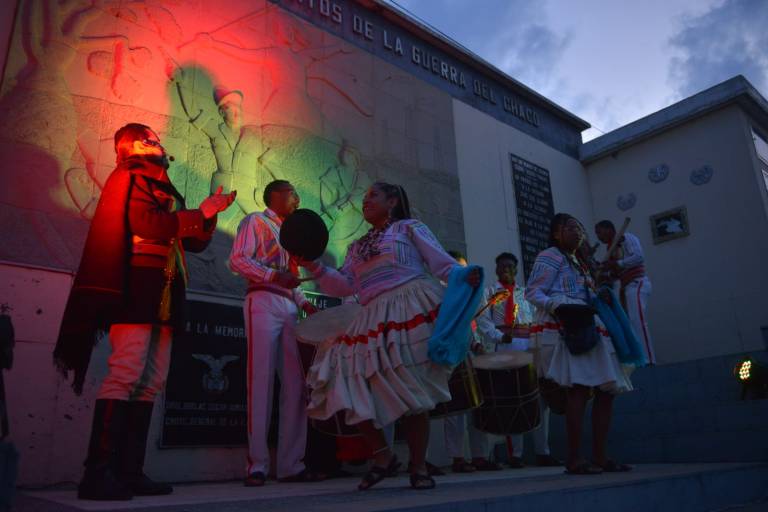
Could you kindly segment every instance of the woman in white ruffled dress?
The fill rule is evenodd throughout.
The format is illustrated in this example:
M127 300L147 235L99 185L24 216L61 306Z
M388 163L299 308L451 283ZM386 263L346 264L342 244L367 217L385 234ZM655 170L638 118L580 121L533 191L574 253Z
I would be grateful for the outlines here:
M566 472L573 474L598 474L604 471L629 471L630 467L609 459L606 454L606 446L615 395L632 389L628 368L623 367L619 361L612 343L602 323L595 314L595 319L600 338L596 345L585 353L575 355L570 352L561 335L561 325L557 319L557 308L565 304L591 305L597 292L594 281L585 262L580 259L578 250L585 239L585 233L579 221L568 214L560 213L553 218L550 229L550 247L538 254L526 286L525 298L537 308L531 330L531 339L535 352L539 377L550 379L567 388L566 424L568 441ZM591 464L580 457L580 443L584 412L590 396L594 391L594 401L592 410L593 456Z
M443 295L443 289L436 279L446 281L453 270L461 267L444 250L425 224L410 218L407 196L401 186L378 182L367 191L362 204L364 218L372 226L368 233L350 245L343 265L338 271L318 263L301 262L312 274L323 293L334 296L357 295L363 307L343 335L320 347L307 376L308 385L312 389L308 413L311 418L326 419L343 410L346 423L357 426L374 453L373 465L360 483L359 490L368 489L393 472L399 464L383 436L380 429L402 417L410 454L410 483L414 489L428 489L436 486L424 465L429 432L428 412L438 403L450 400L448 384L451 368L433 363L427 356L427 346ZM478 270L467 277L469 285L479 286L481 278Z

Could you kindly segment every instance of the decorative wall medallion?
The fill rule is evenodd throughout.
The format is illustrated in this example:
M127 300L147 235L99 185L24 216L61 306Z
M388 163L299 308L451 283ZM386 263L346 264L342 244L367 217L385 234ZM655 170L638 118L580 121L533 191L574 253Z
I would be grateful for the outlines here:
M617 200L617 207L622 211L626 211L634 207L637 201L637 196L633 193L629 193L625 195L620 195Z
M670 170L668 164L661 164L651 168L648 172L648 179L653 183L659 183L665 180L669 176Z
M714 172L713 168L708 165L704 165L691 171L690 178L690 182L695 185L703 185L707 183L712 179Z

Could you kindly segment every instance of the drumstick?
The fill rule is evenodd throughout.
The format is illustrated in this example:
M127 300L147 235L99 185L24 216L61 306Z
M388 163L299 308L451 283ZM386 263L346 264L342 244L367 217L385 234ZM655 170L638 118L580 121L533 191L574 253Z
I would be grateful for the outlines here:
M631 217L626 217L623 224L618 232L614 237L607 251L606 256L606 261L610 259L612 253L620 241L624 234L628 226L631 221Z
M317 278L315 276L312 276L308 277L298 278L299 283L304 282L311 281Z
M508 290L504 289L496 292L490 296L486 304L474 315L473 319L477 319L487 308L509 298L512 293Z

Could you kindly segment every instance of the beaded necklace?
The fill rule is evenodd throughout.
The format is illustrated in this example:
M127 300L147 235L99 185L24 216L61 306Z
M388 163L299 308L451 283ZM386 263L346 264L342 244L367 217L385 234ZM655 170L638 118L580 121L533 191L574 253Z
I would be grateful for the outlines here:
M367 261L380 254L379 244L384 234L393 223L390 218L382 227L378 229L372 227L365 235L358 240L358 245L357 256L361 258L363 261Z

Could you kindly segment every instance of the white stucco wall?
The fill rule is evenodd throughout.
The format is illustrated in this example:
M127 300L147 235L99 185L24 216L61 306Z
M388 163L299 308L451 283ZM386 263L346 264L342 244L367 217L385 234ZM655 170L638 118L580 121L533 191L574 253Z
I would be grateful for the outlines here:
M588 165L589 186L596 220L607 218L618 224L626 214L633 219L629 230L639 237L644 247L648 272L653 284L653 293L649 306L649 322L660 364L765 348L760 326L768 326L768 310L765 290L768 285L768 267L765 263L768 252L768 221L761 173L757 167L747 117L737 106L731 106L686 123ZM691 236L653 245L649 216L679 206L687 207ZM713 179L707 184L698 186L689 181L691 171L706 164L714 169ZM648 180L648 169L663 163L670 167L670 175L665 181L655 184ZM630 210L622 213L617 206L617 196L636 193L638 203Z
M453 105L457 155L468 260L485 267L488 282L494 279L494 257L505 250L521 256L510 154L514 154L549 171L555 213L566 212L576 216L586 225L591 225L593 221L587 177L579 161L461 102L454 100ZM522 264L517 278L522 279Z

